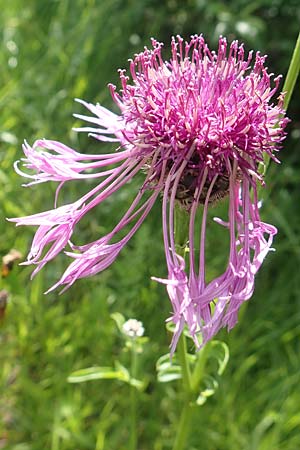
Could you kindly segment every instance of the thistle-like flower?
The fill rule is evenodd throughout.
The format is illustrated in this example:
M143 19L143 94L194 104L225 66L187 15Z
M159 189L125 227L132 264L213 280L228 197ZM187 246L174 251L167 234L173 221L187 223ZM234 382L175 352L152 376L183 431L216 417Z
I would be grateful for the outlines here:
M86 131L98 140L118 143L117 151L106 154L81 154L61 143L49 140L38 140L31 146L25 142L23 149L26 157L22 161L25 171L16 163L16 170L23 176L32 178L28 185L50 181L58 182L58 192L68 180L94 179L99 181L93 189L74 203L57 206L52 210L22 218L10 219L20 225L34 225L38 226L26 264L36 264L34 275L68 245L71 249L65 253L73 260L54 288L63 285L67 288L80 278L94 275L109 267L142 223L157 200L162 194L162 228L168 275L167 279L154 278L166 285L173 309L171 319L176 326L171 348L173 352L185 323L198 348L214 336L220 328L226 326L230 329L235 325L240 305L252 296L255 276L271 247L276 228L260 220L257 187L264 184L260 168L266 156L277 162L275 155L285 135L284 128L288 119L284 118L283 95L279 95L277 103L270 102L278 88L281 77L273 79L264 66L265 57L256 52L254 59L251 51L245 58L244 47L234 40L228 49L226 38L220 37L218 52L210 51L203 37L195 35L187 43L180 37L171 40L171 60L162 60L162 44L152 39L152 49L147 49L130 60L130 77L124 69L119 71L122 88L118 93L114 85L109 86L113 100L120 109L119 116L99 105L95 105L79 100L94 116L74 115L93 125L76 131ZM82 246L73 245L71 239L77 223L92 209L104 201L134 177L139 172L145 173L145 179L130 207L111 231L97 240ZM208 209L224 196L228 196L228 218L214 220L227 229L230 244L227 266L224 272L210 282L205 277L205 247ZM178 203L189 212L189 250L187 262L176 250L174 235L174 210ZM195 242L195 221L197 209L202 211L200 243ZM126 235L117 239L125 227L130 227ZM35 174L27 174L26 169L34 170Z

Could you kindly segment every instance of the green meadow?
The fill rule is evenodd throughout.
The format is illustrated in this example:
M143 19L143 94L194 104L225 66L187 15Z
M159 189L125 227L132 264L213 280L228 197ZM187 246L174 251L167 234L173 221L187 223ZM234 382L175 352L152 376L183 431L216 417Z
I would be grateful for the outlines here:
M0 289L8 291L7 307L0 310L0 450L130 450L131 396L133 387L120 379L101 379L71 384L67 378L74 372L91 366L130 368L130 353L115 320L120 312L126 319L135 318L143 322L147 338L138 357L137 378L143 380L143 388L136 389L138 450L171 450L181 408L181 397L177 395L180 381L162 383L157 379L156 364L159 357L169 352L170 335L165 326L171 307L164 286L151 280L151 276L167 277L162 237L160 201L156 203L146 221L109 269L94 277L80 280L62 295L56 290L44 296L45 291L57 281L66 266L66 257L61 255L49 264L31 281L32 267L14 264L11 270L2 270ZM212 48L216 48L219 34L244 42L247 50L254 49L268 55L268 71L285 76L298 33L300 14L297 0L234 0L230 2L219 0L98 0L1 0L0 27L0 187L0 255L2 259L12 249L18 250L25 261L34 232L34 227L16 227L5 219L41 212L53 207L56 183L48 183L22 188L24 181L13 169L13 162L22 158L22 143L26 139L30 145L38 138L58 140L83 153L112 151L114 144L101 143L71 129L83 125L73 114L87 114L83 107L73 99L80 98L92 103L98 102L116 112L107 85L110 81L119 87L118 68L128 68L128 59L150 44L150 36L163 41L167 59L171 35L181 34L185 38L202 32ZM288 136L279 155L282 164L271 163L267 173L261 213L263 220L276 226L279 230L274 242L275 251L269 254L257 277L255 295L241 308L238 325L229 334L224 329L217 337L229 346L230 358L216 391L194 415L187 450L296 450L300 448L300 156L299 82L287 113L292 120L288 127ZM143 174L106 201L79 226L78 241L82 244L96 239L110 230L129 206L143 179ZM217 227L207 246L207 263L212 275L217 274L227 250ZM72 182L64 192L64 202L71 202L87 191L90 182ZM226 213L226 205L220 204L215 215Z

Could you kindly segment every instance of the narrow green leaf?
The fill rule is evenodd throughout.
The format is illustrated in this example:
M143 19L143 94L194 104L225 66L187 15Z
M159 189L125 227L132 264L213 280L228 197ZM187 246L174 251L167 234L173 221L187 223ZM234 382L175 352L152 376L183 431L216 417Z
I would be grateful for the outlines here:
M79 383L87 381L103 379L118 379L124 382L124 373L121 371L117 371L110 367L90 367L73 372L66 380L70 383Z
M172 381L181 379L182 378L181 369L180 367L174 367L163 372L159 372L157 377L159 382L164 383Z
M123 333L123 329L122 329L124 322L125 324L125 319L123 315L121 313L115 312L116 313L112 313L110 317L114 320L120 332Z
M196 401L197 405L201 406L205 403L208 398L214 395L219 386L217 380L215 380L212 376L208 375L205 375L203 379L204 388L203 389L200 393Z
M146 382L142 381L132 377L131 376L128 370L118 361L115 362L116 371L122 374L122 381L129 384L130 385L141 391L144 390L145 386L146 386Z
M229 350L228 346L224 342L216 340L211 341L211 350L210 357L211 357L217 360L218 366L217 375L221 376L225 369L229 360Z
M180 379L182 376L181 372L181 368L177 362L177 357L175 354L171 360L169 352L168 354L162 355L158 360L156 364L157 374L158 381L163 383L172 381Z

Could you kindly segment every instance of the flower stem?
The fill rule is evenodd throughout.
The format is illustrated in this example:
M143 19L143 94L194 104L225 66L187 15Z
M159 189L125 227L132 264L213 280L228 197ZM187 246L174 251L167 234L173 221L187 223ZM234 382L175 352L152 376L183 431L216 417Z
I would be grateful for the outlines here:
M193 393L197 393L198 389L199 391L199 386L204 374L205 367L207 359L209 355L210 347L210 342L207 342L204 347L199 351L197 361L192 375L191 382L191 389Z
M180 206L176 204L175 211L175 236L176 250L178 254L184 258L187 250L188 237L189 221L189 216L186 210L185 210Z
M187 357L187 350L186 339L183 333L182 334L179 340L177 348L178 358L181 366L182 376L182 382L183 388L187 395L189 395L191 391L191 374L189 364Z
M299 33L294 50L286 78L284 84L283 88L283 92L287 92L286 93L284 100L284 109L287 110L290 101L295 85L300 69L300 33Z
M174 443L173 450L181 450L185 449L190 428L192 416L195 409L193 404L204 370L207 352L204 347L198 356L198 360L194 370L191 374L190 364L189 364L186 340L184 333L182 333L177 346L177 353L179 364L180 362L182 377L182 385L184 396L184 401ZM175 210L175 239L177 247L177 253L184 257L187 250L189 216L185 210L177 206Z
M210 343L208 343L200 350L195 367L192 373L191 373L187 357L186 339L183 333L178 343L177 352L182 371L182 384L184 392L184 403L180 418L174 443L173 450L183 450L185 449L191 423L193 413L196 409L193 403L198 395L200 383L203 377L206 364L210 349Z
M175 440L173 450L183 450L185 446L189 432L192 413L192 409L191 396L192 392L191 387L191 374L189 364L187 357L187 350L186 339L183 333L179 340L177 348L178 358L181 366L182 374L182 385L184 393L184 403L179 422L178 426Z
M137 391L134 386L130 386L130 443L129 450L136 450L137 446ZM136 379L137 369L137 355L135 343L136 342L132 341L131 356L131 377Z
M183 450L185 447L189 431L192 413L193 413L193 407L189 399L187 399L184 404L181 415L174 444L173 449L174 450Z

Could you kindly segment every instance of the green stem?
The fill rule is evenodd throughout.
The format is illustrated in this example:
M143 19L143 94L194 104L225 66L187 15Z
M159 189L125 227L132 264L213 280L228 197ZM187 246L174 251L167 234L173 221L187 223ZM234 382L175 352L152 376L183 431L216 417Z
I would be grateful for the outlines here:
M191 389L193 393L197 393L199 390L199 386L201 381L203 377L207 359L208 359L210 348L210 342L209 342L205 344L205 345L199 352L197 356L197 361L192 375L191 382Z
M193 402L198 394L200 383L203 377L207 359L209 355L210 345L209 343L205 345L199 353L195 367L191 374L187 357L188 353L187 353L185 336L183 334L180 339L177 347L178 357L182 371L182 381L183 389L185 394L184 399L184 403L180 418L174 443L173 450L182 450L185 448L190 428L191 421L193 413Z
M189 363L187 357L187 350L186 339L184 335L185 334L182 334L179 340L177 347L177 351L179 362L181 366L182 376L182 382L183 388L187 395L189 395L191 391L191 375Z
M297 40L294 50L290 64L286 77L283 88L283 92L287 92L286 93L284 101L284 109L287 110L290 101L295 85L300 69L300 32Z
M183 333L179 340L177 347L177 353L179 362L181 366L182 376L182 385L184 393L184 403L180 418L174 443L173 450L181 450L185 448L185 446L189 432L192 413L192 409L191 396L192 392L191 385L191 375L190 368L187 356L188 355L187 350L186 339Z
M186 341L186 339L183 332L177 346L177 352L178 360L181 366L182 380L182 386L184 394L184 401L174 443L173 450L183 450L186 446L194 408L193 403L195 395L199 386L204 369L206 358L202 358L206 352L204 348L198 356L198 361L192 374L189 362ZM186 253L187 249L188 232L189 216L186 211L179 206L176 207L175 214L175 238L178 254L184 257ZM198 363L200 359L202 363Z
M185 209L178 205L176 205L175 212L175 234L176 250L178 254L184 257L187 249L188 236L189 222L189 215Z
M173 448L173 450L183 450L185 447L188 436L193 409L191 402L187 400L184 404L179 423L175 440Z
M136 450L137 446L137 391L134 386L130 386L130 408L131 412L130 417L130 443L129 450ZM132 378L136 378L137 372L137 355L135 343L136 342L132 341L131 356L131 371L130 375Z

